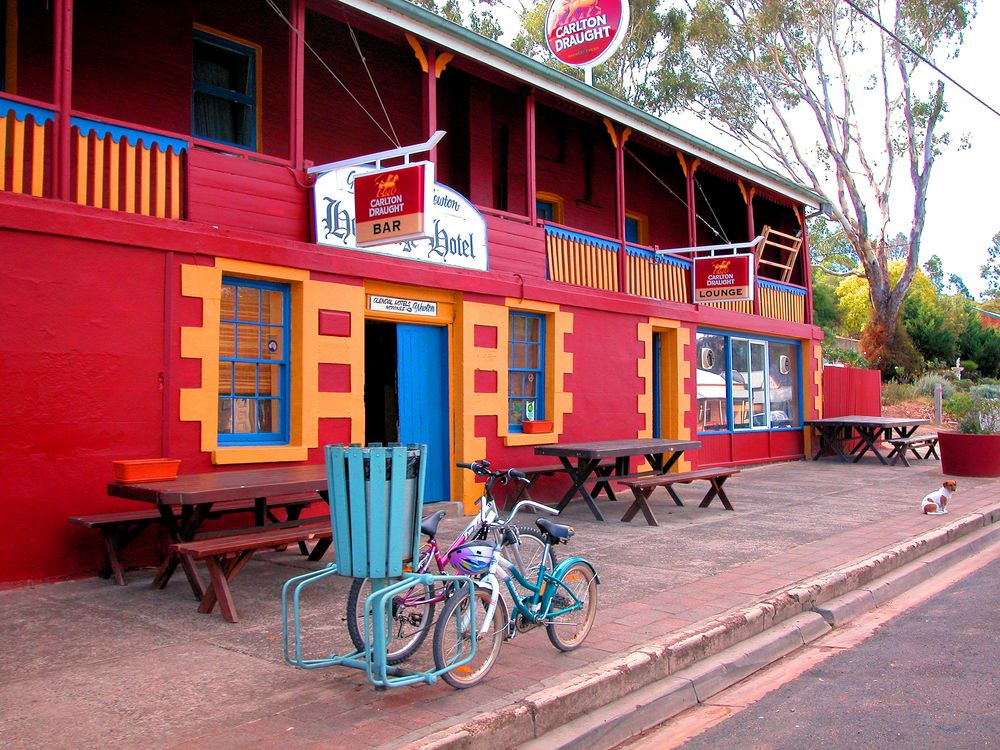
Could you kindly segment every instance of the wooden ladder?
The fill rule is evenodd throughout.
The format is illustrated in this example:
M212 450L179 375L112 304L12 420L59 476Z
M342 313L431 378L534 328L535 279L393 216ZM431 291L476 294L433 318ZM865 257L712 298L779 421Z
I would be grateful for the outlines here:
M778 280L787 284L790 280L797 256L802 243L802 238L786 234L773 229L765 225L762 232L761 239L756 245L754 250L759 273L760 266L762 265L778 269ZM768 275L763 278L774 278Z

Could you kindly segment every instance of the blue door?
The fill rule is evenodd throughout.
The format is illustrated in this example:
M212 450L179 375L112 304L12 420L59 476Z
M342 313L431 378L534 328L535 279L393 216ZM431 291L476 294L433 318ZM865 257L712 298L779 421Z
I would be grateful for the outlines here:
M424 501L429 502L450 500L449 395L447 328L421 325L397 324L397 366L399 437L401 443L422 443L428 445L427 468Z

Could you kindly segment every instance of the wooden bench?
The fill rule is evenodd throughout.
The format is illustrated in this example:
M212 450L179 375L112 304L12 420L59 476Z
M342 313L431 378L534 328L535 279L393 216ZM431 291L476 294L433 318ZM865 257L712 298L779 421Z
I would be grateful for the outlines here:
M520 483L516 492L509 500L509 505L513 507L521 498L533 500L528 491L528 486L541 476L551 476L568 473L565 467L562 463L543 466L515 467L514 470L523 473L529 480L528 484ZM616 500L608 482L612 481L606 477L612 473L615 466L615 461L601 461L597 469L597 476L589 478L587 482L597 482L596 490L601 489L607 492L612 498ZM508 504L505 500L504 506Z
M629 522L641 510L648 524L654 526L658 525L647 501L653 490L658 487L665 487L677 506L685 505L673 489L673 484L684 484L699 480L706 480L711 484L710 488L700 503L699 507L707 507L717 495L726 510L734 510L723 488L724 482L731 476L739 473L740 469L730 468L707 468L693 471L663 474L636 479L621 479L622 483L631 489L635 498L632 504L621 518L621 522Z
M157 507L147 509L70 517L69 522L101 531L105 550L105 559L98 574L102 578L113 578L118 585L126 585L122 557L125 548L151 524L160 524L163 520ZM312 503L320 499L318 495L289 495L267 498L266 517L275 524L280 520L273 511L284 508L287 520L299 519L302 511ZM213 519L236 513L255 512L255 503L254 499L223 501L215 504L206 517ZM174 507L175 516L180 511ZM301 549L306 554L304 544Z
M199 603L198 612L209 614L218 602L224 620L235 623L239 620L228 584L259 549L280 549L296 543L317 542L310 559L318 559L329 546L332 539L331 524L329 520L314 520L310 519L295 525L285 525L281 528L261 528L174 544L169 548L172 552L205 561L208 567L211 581Z
M911 451L915 457L926 459L932 456L939 459L936 449L939 438L935 435L914 435L909 437L890 439L886 441L894 447L888 456L889 464L894 466L897 460L901 460L905 466L910 467L906 452ZM922 447L927 449L922 457L917 450Z

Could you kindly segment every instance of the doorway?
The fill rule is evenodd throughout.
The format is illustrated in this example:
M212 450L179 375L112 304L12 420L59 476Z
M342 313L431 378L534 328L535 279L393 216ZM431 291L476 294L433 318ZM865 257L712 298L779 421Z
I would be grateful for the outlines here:
M365 443L421 443L427 446L424 502L450 501L449 381L447 327L368 320L365 324Z

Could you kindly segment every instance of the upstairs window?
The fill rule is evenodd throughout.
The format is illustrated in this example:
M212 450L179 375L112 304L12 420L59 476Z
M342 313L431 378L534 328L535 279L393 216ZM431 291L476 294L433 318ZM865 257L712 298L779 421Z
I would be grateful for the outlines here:
M194 136L208 140L249 149L257 150L257 51L253 47L199 30L195 30L193 42L193 75L192 132Z
M536 212L539 220L560 223L564 223L563 212L563 199L559 196L553 193L539 192L536 196Z
M544 384L545 364L545 319L543 315L531 313L511 312L510 318L509 363L509 431L521 432L523 420L540 420L545 418L545 388Z
M635 245L648 245L648 218L644 215L633 212L626 212L625 225L625 241Z
M290 288L284 284L224 276L221 292L218 423L219 427L219 445L269 445L286 444L289 439Z

